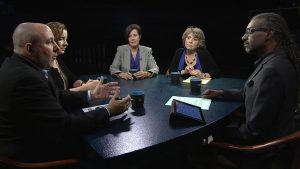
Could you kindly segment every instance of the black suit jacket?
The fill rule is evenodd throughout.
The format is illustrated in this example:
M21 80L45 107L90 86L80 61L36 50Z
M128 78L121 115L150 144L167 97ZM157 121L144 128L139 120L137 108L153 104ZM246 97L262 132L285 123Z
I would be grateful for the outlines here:
M247 144L255 144L286 135L294 131L295 127L294 118L296 105L298 84L295 70L285 51L279 48L263 58L261 60L251 75L248 79L243 91L233 90L226 90L224 94L225 98L243 98L245 106L245 122L240 126L238 130L233 132L228 138L231 142L235 142Z
M197 50L198 55L200 60L201 66L204 73L209 73L213 79L219 76L219 69L212 56L208 50L202 48ZM184 50L184 48L181 48L177 49L172 59L172 61L169 70L171 71L169 72L174 72L179 71L178 68L179 62L182 54ZM186 78L190 76L191 75L188 75L183 77L187 77Z
M48 79L45 78L40 68L28 60L15 54L11 58L7 58L0 69L0 156L35 161L51 159L68 152L73 143L77 141L85 134L105 125L109 123L109 115L105 108L85 113L78 111L77 113L67 112L64 110L58 100L65 102L75 101L84 105L86 99L81 96L87 96L82 93L61 92L57 93L55 87L50 84ZM81 147L78 144L76 147Z

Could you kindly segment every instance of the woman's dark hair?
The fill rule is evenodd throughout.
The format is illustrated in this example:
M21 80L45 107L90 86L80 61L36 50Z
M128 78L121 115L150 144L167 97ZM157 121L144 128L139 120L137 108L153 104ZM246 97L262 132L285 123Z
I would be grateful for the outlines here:
M137 24L130 24L132 25L128 25L125 30L124 35L125 39L128 40L129 35L132 30L136 29L140 37L142 35L142 31L140 26Z

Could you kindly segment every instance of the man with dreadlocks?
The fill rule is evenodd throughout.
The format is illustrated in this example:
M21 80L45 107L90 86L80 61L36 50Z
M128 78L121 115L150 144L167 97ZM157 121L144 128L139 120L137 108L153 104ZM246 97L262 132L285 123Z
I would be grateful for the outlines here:
M265 142L281 136L287 135L295 130L295 125L294 118L297 106L298 91L299 83L299 66L296 61L299 57L299 52L296 45L290 35L287 23L284 18L277 14L273 13L262 13L253 17L247 27L245 33L242 38L244 45L245 51L250 54L259 57L255 64L255 69L248 79L242 91L230 90L208 90L202 93L203 97L210 98L221 97L235 99L240 99L244 101L245 115L242 119L241 123L237 128L227 128L215 134L214 139L222 139L234 143L250 145ZM248 164L244 163L241 168L257 168ZM237 160L238 162L243 163L243 160ZM253 162L253 158L247 158ZM262 167L261 162L259 167Z

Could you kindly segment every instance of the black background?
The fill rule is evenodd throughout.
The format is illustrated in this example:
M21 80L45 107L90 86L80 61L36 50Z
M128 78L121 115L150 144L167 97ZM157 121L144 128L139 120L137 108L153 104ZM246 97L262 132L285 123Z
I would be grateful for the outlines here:
M12 48L11 36L15 27L22 22L39 22L46 23L52 21L58 21L66 24L69 32L69 45L63 57L66 63L73 72L78 75L102 73L107 73L116 51L116 46L128 43L123 35L125 27L130 24L135 23L139 24L142 28L142 38L140 42L141 45L152 47L154 56L160 68L160 73L165 73L170 63L172 57L176 49L182 46L182 34L188 26L195 26L199 27L204 31L206 38L207 49L211 52L215 60L221 69L223 76L230 77L237 77L246 78L252 71L252 66L253 62L256 58L245 53L241 38L250 19L253 14L265 11L275 11L281 14L287 19L291 29L296 36L295 38L299 41L300 19L300 8L299 0L270 0L236 1L216 2L215 0L209 1L194 1L164 2L132 1L128 2L104 1L81 1L71 2L54 0L50 1L16 1L0 0L1 21L0 32L1 57L5 57L10 55Z

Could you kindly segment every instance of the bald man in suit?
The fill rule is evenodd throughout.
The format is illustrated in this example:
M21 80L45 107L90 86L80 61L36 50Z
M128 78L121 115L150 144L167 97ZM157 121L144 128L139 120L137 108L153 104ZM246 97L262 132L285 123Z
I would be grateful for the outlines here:
M123 113L128 107L130 103L130 95L120 100L113 99L119 96L119 87L116 82L103 84L100 81L94 90L87 92L58 92L51 82L51 77L45 73L45 69L49 68L51 60L55 57L58 47L55 42L51 29L46 25L38 23L22 23L16 27L13 36L14 54L3 63L0 72L0 156L30 161L39 161L63 158L70 156L82 156L82 137L86 134L109 124L109 117ZM81 112L66 112L61 105L61 102L70 102L67 104L79 104L82 106L88 106L89 101L97 99L103 99L109 97L111 92L115 93L109 103L108 106L85 113Z

